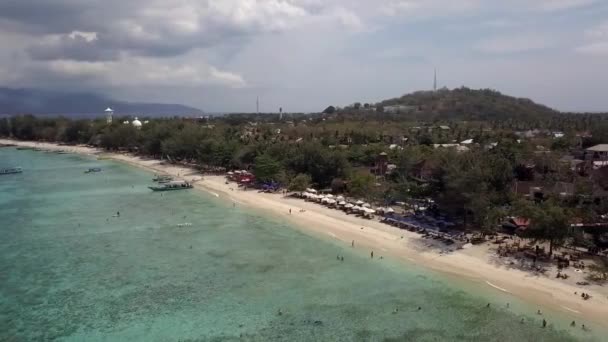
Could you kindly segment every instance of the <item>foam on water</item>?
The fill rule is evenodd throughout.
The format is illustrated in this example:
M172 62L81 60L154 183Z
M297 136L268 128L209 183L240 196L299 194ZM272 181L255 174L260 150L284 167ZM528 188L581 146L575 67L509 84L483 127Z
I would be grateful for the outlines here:
M48 154L0 148L0 166L18 165L24 167L24 174L0 177L0 340L133 341L192 341L196 340L299 341L568 341L593 339L579 332L576 336L552 327L542 330L538 317L526 317L527 324L520 324L521 313L496 306L485 308L488 299L447 278L419 268L385 260L370 260L367 253L308 236L288 226L282 221L225 203L211 195L192 191L154 193L147 190L152 174L117 163L76 156ZM84 175L83 170L98 166L104 168L102 173ZM336 260L336 254L344 255L345 262ZM186 221L193 226L177 227Z

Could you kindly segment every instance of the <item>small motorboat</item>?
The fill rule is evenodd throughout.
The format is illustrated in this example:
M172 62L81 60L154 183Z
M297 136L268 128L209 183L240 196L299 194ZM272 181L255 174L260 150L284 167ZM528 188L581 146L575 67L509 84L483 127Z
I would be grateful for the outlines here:
M90 168L86 171L84 172L87 173L95 173L103 171L102 170L102 169L97 167L95 168Z
M23 171L21 167L14 167L10 168L1 168L0 171L0 175L5 175L22 173Z

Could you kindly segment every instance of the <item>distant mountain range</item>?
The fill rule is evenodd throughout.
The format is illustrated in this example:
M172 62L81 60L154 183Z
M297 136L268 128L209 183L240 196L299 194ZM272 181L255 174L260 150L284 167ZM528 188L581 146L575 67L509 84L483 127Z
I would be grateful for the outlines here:
M136 115L148 117L181 116L195 116L204 114L202 110L195 108L177 104L144 103L119 101L95 93L69 93L27 88L23 89L16 89L0 87L0 115L15 115L22 114L45 115L62 115L74 117L86 117L101 116L107 107L111 107L115 112L115 116L130 115Z

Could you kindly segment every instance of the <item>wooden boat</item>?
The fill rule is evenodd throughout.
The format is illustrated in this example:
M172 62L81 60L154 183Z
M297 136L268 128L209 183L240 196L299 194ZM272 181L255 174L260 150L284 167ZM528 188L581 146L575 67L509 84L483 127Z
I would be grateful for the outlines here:
M86 171L84 172L87 173L93 173L100 172L103 170L100 168L90 168Z
M0 175L16 174L24 172L23 171L21 167L14 167L12 168L4 168L0 169Z
M184 181L171 181L166 183L165 183L158 186L152 186L148 187L153 191L166 191L181 190L190 189L194 187L191 183Z
M175 179L171 176L167 175L157 175L154 179L153 177L153 181L160 183L167 183L172 181Z

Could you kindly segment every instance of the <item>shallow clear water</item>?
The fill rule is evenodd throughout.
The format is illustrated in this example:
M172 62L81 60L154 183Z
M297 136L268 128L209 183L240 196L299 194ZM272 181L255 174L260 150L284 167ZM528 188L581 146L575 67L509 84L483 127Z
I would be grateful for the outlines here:
M526 317L526 324L520 323L526 305L513 300L512 309L485 306L489 298L447 278L416 267L368 258L367 253L308 236L280 221L221 201L196 191L181 191L161 194L150 192L152 174L117 163L72 155L64 155L2 148L0 152L0 166L23 166L24 174L0 177L0 341L60 340L73 341L267 341L271 340L290 341L556 341L591 340L591 336L576 331L576 337L552 326L542 330L538 317ZM84 169L98 166L104 168L102 173L84 174ZM337 253L345 256L345 262L336 261ZM193 223L191 227L176 227L185 222Z

